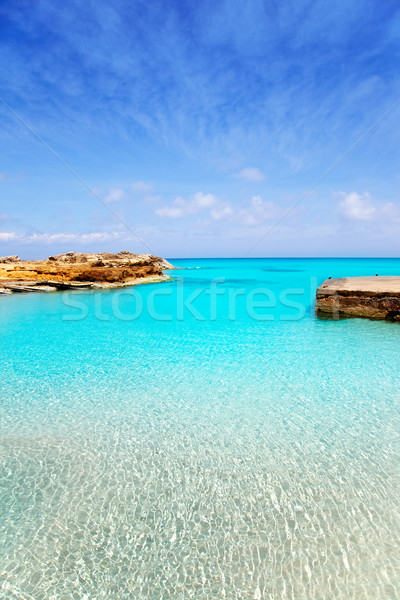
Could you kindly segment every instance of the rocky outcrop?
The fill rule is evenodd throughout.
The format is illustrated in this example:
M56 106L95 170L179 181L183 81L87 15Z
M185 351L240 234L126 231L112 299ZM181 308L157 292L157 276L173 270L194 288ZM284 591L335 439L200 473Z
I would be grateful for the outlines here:
M10 255L12 256L8 256L0 257L0 263L8 264L9 263L15 263L20 261L20 258L16 255Z
M6 257L0 258L0 293L5 293L35 291L53 291L63 289L75 289L79 287L110 287L124 285L132 285L149 281L164 280L169 278L162 271L175 268L163 258L148 254L135 254L128 251L123 251L118 253L83 253L71 252L50 257L42 261L24 261L16 257Z
M365 317L373 319L400 320L400 276L377 276L373 277L357 277L334 279L327 279L316 291L316 313L320 316L329 316L333 318L348 317Z

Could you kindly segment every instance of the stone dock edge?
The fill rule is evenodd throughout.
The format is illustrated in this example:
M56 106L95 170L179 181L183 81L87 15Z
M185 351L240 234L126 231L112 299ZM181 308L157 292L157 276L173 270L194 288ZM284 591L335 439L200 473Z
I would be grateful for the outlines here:
M325 280L317 289L315 309L318 316L335 318L348 317L361 317L373 319L400 321L400 276L371 276L367 277L348 277Z

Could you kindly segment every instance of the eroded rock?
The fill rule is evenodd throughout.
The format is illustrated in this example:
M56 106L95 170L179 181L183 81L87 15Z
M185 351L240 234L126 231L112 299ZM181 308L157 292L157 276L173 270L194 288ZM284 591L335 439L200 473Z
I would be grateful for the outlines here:
M353 316L354 317L365 317L375 319L400 320L400 276L372 276L370 277L357 277L334 279L328 279L319 286L316 293L316 311L318 315L336 318Z
M16 257L3 257L0 261L0 287L8 291L49 291L59 289L67 289L77 285L85 287L107 287L119 285L129 285L145 281L169 279L162 271L175 268L164 259L150 254L135 254L128 251L123 251L118 253L83 253L73 252L52 256L42 261L23 261Z
M6 264L15 263L20 261L20 258L16 255L10 255L12 256L8 256L0 257L0 263Z

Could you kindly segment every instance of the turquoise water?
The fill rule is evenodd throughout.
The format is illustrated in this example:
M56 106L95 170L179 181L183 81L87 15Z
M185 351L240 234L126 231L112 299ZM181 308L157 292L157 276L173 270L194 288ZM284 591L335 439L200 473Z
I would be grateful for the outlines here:
M328 276L400 274L400 260L372 259L190 259L171 261L178 267L171 282L110 291L18 295L0 298L1 375L0 597L10 599L244 599L396 599L400 597L399 506L400 324L357 319L319 320L313 315L315 288Z

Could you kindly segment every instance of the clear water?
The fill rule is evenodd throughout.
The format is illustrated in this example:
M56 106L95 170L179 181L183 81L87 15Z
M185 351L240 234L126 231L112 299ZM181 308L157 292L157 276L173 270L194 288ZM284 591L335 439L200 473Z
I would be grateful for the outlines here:
M216 260L174 260L183 270L173 272L175 281L112 292L33 294L0 298L1 377L0 597L8 599L244 599L394 599L400 597L399 506L399 410L400 324L356 319L336 321L316 319L312 310L316 286L329 275L400 274L400 260L286 259ZM248 298L271 305L253 308Z

